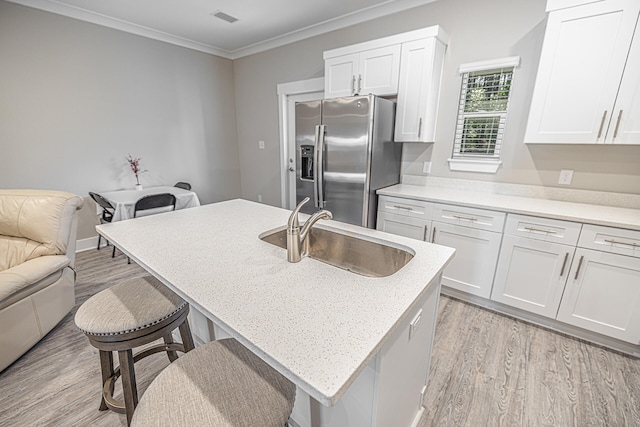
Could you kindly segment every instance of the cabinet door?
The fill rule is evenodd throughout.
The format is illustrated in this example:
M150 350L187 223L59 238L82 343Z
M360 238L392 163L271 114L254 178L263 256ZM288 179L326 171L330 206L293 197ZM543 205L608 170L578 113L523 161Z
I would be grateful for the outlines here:
M431 222L423 219L384 212L379 211L377 219L377 230L425 241L429 239L430 234Z
M332 98L337 97L350 96L354 94L356 81L356 77L358 70L359 53L330 58L325 61L325 98Z
M508 235L503 238L491 299L508 305L551 318L555 319L571 264L575 248L570 246Z
M407 43L403 43L402 47L394 141L399 142L433 142L435 138L435 129L438 107L440 86L445 47L435 38L429 38Z
M525 136L526 143L602 143L613 114L613 108L637 19L640 3L636 0L607 0L550 12Z
M557 320L595 332L635 344L640 343L640 259L626 256L578 248L575 255L573 264L557 316Z
M400 45L393 45L386 47L364 51L360 53L359 64L355 93L362 95L374 94L379 96L396 95L398 91L398 80L400 64Z
M442 284L449 287L488 299L490 296L502 235L498 233L432 221L432 242L457 249L453 259L443 272Z
M608 131L606 141L618 144L640 144L640 28L636 32L630 51L613 113L611 124Z

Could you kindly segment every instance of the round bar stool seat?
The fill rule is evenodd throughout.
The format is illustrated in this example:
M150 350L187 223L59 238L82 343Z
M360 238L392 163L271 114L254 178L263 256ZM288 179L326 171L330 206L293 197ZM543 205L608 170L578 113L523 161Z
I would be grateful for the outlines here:
M75 316L75 324L88 338L91 344L99 350L102 379L102 396L99 410L110 409L127 415L127 423L130 423L138 398L134 367L134 363L150 355L160 352L166 352L171 362L178 360L177 351L185 353L195 348L187 319L189 304L151 275L121 282L90 297L78 310ZM124 402L117 401L113 397L115 382L121 375ZM149 346L133 356L133 349L153 342L161 338L165 343ZM172 332L179 328L182 344L173 342ZM112 351L118 351L119 367L114 369Z
M133 427L166 427L199 426L234 427L284 427L293 409L296 386L234 339L224 339L205 344L183 356L163 370L150 384L136 409L132 422Z

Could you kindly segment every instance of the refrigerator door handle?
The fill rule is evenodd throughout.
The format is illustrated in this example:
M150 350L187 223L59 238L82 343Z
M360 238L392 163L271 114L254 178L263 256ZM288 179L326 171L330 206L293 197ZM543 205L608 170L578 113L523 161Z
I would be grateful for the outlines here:
M324 209L323 188L323 178L324 160L323 162L324 149L325 125L317 125L316 128L315 143L316 149L314 165L314 190L315 206L320 209Z

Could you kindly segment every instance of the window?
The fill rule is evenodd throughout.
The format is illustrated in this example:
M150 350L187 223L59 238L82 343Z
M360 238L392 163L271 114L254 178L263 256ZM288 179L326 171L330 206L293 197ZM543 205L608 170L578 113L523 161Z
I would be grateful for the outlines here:
M463 64L460 68L462 79L459 108L452 157L449 161L451 170L473 171L495 173L501 163L500 156L514 70L519 63L519 57L512 57L499 60L467 64Z

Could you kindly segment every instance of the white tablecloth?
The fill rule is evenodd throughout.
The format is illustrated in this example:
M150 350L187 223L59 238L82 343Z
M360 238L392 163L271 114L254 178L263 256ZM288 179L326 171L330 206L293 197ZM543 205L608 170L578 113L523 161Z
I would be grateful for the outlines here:
M122 190L99 193L110 202L115 208L114 216L112 221L119 221L133 218L134 212L134 206L137 200L144 196L162 193L169 193L176 196L176 210L200 206L199 200L195 192L171 186L148 187L141 190ZM161 208L157 211L153 209L153 213L157 213L167 209ZM101 214L102 208L97 204L98 214ZM138 216L141 216L139 212Z

